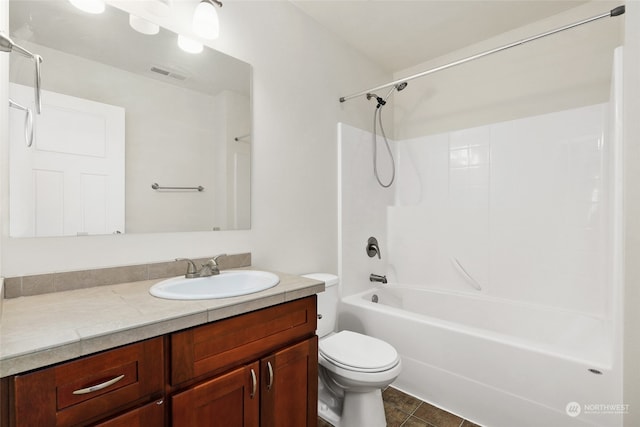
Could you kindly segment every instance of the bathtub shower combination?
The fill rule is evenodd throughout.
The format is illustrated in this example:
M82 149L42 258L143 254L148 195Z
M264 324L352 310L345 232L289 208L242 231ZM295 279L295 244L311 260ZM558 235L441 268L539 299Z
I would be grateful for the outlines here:
M340 329L350 329L387 341L399 351L404 368L394 386L479 424L495 427L622 426L621 315L621 198L622 172L621 149L621 76L622 50L615 51L611 98L607 103L392 143L397 161L395 186L388 190L376 185L371 175L371 133L341 124L338 130L340 161L340 271L343 300L340 311ZM368 236L377 236L383 260L367 257L364 250ZM367 280L370 273L386 274L390 284L375 286Z

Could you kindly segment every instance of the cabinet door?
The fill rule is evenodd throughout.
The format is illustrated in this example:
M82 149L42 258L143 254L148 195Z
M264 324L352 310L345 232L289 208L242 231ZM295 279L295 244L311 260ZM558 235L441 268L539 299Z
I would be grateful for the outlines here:
M317 359L318 351L317 336L279 351L272 355L261 360L261 400L262 404L261 413L261 427L286 427L315 426L317 422L317 410L318 370Z
M141 407L134 409L123 414L103 422L96 424L95 427L160 427L164 426L165 422L164 414L165 410L164 400L159 400Z
M176 394L171 398L172 422L172 427L258 427L259 423L260 399L260 390L257 383L258 377L259 363L255 362L214 378Z

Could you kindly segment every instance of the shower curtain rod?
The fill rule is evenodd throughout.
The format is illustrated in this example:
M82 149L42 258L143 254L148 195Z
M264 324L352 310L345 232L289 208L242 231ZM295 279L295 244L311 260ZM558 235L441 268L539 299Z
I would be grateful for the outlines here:
M586 24L607 17L615 17L625 13L625 6L621 5L608 12L589 18L552 30L536 35L505 45L486 51L440 66L394 81L343 97L339 98L339 102L343 103L348 100L357 97L382 89L389 87L437 72L446 69L505 50L548 36Z

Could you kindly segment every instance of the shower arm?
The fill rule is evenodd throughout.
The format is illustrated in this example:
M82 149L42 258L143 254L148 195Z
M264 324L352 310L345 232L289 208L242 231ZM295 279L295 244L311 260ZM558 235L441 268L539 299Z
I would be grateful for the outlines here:
M40 65L43 60L41 56L33 53L17 44L14 43L7 35L0 31L0 51L5 52L15 52L20 54L23 56L33 60L35 65L34 87L35 109L39 115L41 112L41 70Z
M542 38L548 36L608 17L615 17L625 13L625 6L621 5L608 12L567 25L536 35L489 50L440 66L400 79L343 97L339 97L339 102L342 103L354 98L371 93L378 90L393 86L440 71L459 65L502 51Z

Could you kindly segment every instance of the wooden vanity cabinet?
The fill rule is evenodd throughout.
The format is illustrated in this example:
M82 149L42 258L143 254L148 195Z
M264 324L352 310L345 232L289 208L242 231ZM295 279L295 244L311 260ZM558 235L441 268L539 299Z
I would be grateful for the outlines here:
M0 416L0 427L49 427L68 426L129 427L314 427L317 423L318 340L315 334L317 318L316 299L316 295L228 318L167 335L136 343L39 370L2 379L3 400L0 411L8 407L9 417Z
M313 296L172 334L171 339L171 381L178 391L171 396L171 420L174 427L190 427L194 425L206 427L285 427L315 426L317 422L317 399L318 381L316 322L316 297Z
M282 427L316 426L317 419L317 337L312 337L275 353L251 364L245 365L188 388L184 391L175 394L171 397L172 419L171 425L177 427L197 426L202 427Z

